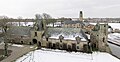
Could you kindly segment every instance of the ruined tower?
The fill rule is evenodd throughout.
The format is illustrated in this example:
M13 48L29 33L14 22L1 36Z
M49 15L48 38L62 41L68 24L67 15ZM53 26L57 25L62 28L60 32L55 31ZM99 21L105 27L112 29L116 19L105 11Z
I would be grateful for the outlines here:
M83 15L82 11L80 11L79 18L80 21L83 21Z
M35 23L33 28L35 29L33 30L31 30L31 40L30 44L37 44L38 46L38 48L47 44L45 42L44 43L42 37L43 37L46 27L45 23L45 19L44 21L38 13L36 16L36 23Z
M110 54L110 50L108 45L107 45L108 31L108 24L104 23L101 24L97 23L95 27L93 28L95 29L92 29L90 36L91 45L93 50L97 50L96 49L100 51L109 52Z

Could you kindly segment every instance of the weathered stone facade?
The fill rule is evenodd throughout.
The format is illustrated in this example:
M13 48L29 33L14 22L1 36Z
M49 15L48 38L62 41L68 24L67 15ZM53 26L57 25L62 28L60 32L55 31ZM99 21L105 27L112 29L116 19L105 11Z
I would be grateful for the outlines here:
M107 44L108 32L108 24L98 24L100 23L96 24L96 25L92 31L91 30L90 39L92 48L94 49L94 48L99 50L100 51L110 52L110 50Z

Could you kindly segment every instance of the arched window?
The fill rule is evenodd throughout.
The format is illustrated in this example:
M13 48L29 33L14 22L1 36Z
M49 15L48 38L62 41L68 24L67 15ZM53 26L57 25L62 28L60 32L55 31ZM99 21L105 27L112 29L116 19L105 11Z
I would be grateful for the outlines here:
M103 42L105 42L105 38L103 36Z
M37 32L35 32L35 36L37 36Z

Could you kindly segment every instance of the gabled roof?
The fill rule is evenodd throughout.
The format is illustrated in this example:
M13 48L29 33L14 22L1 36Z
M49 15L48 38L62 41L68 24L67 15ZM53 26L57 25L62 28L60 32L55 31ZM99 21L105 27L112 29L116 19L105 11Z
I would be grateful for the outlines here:
M79 28L48 28L47 31L50 36L50 38L54 38L59 39L60 34L61 35L65 38L63 39L68 39L75 40L75 37L79 36L81 39L82 41L84 38L84 42L86 40L83 36L81 32L81 29ZM89 36L88 38L90 38ZM88 35L87 34L87 36L88 36Z
M67 20L63 22L65 23L63 24L73 24L80 23L81 24L83 22L79 21L77 21Z
M89 24L89 23L77 20L75 21L70 20L66 20L65 22L64 20L64 24L77 24L78 23L84 26L88 26Z

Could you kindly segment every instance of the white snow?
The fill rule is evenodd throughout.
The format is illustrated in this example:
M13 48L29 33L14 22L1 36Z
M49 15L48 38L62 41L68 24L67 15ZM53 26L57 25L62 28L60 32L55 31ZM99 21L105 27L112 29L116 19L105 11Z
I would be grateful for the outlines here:
M16 60L16 62L120 62L120 60L107 53L101 52L94 52L93 54L89 54L78 52L74 53L76 52L68 52L60 50L53 50L47 49L43 49L41 50L37 50L30 52L22 57Z
M34 46L30 46L30 48L34 48Z
M26 26L31 25L29 26L33 27L33 22L20 22L20 26ZM19 26L19 22L12 22L13 25L18 26ZM10 23L11 23L11 22L10 21ZM26 24L25 25L25 23L26 23Z
M108 23L108 25L112 27L114 29L120 29L120 23ZM95 25L97 24L95 23L89 23Z
M61 22L55 22L54 24L54 28L55 27L61 26ZM48 26L53 27L53 23L51 23L46 26Z
M58 35L54 35L48 38L60 39L59 38L59 36L62 35L63 36L65 40L76 40L75 37L79 36L81 39L81 41L85 41L87 40L83 37L81 37L83 36L78 34L74 34L67 36L64 35L64 34L60 34ZM87 38L90 39L90 35L89 34L85 34L89 37ZM74 35L74 36L73 37L73 35Z
M76 40L75 37L66 37L63 39L68 40ZM59 39L59 37L57 35L56 37L54 36L50 37L49 38ZM82 37L81 40L82 41L86 41L86 39Z
M114 29L120 29L120 23L108 23L108 25L109 25Z
M108 34L108 40L114 43L120 44L120 33L112 33Z
M13 44L12 45L12 46L19 47L25 47L23 45Z
M1 41L0 45L2 45L6 43L2 42Z

